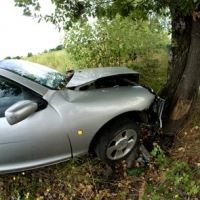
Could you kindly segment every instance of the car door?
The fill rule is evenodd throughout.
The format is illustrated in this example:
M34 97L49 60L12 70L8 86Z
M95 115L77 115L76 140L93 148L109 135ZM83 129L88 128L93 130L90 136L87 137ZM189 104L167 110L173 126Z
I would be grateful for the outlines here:
M56 111L39 95L27 88L4 77L0 76L0 172L5 172L28 169L62 161L71 157L71 149L69 140L60 118ZM14 125L9 125L5 117L5 110L17 102L24 100L30 100L38 104L38 110L27 118L20 122ZM51 115L51 121L49 118Z

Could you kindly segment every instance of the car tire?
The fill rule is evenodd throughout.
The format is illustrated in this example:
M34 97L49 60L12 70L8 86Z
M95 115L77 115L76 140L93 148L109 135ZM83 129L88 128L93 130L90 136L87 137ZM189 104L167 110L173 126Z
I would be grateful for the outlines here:
M102 132L99 140L96 146L95 151L98 157L104 162L108 164L114 163L123 160L137 147L140 135L140 127L135 123L131 120L127 118L124 118L113 121L110 125L109 123Z

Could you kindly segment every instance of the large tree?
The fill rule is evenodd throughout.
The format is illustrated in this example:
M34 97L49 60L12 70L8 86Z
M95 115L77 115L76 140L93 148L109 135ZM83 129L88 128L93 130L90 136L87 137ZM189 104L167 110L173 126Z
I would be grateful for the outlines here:
M111 19L118 14L124 17L128 16L133 19L140 18L146 19L155 12L159 14L171 17L172 23L172 46L169 58L169 64L167 78L161 94L166 100L166 108L165 113L166 115L164 128L166 133L175 133L186 121L192 112L196 103L199 87L200 65L200 0L89 0L82 1L78 0L51 0L55 5L55 12L51 15L44 16L45 21L50 21L55 24L60 28L62 26L67 29L71 26L73 22L77 22L80 19L84 21L88 16L99 17L106 16ZM38 0L15 0L16 6L24 7L24 15L30 15L33 13L33 9L36 11L40 9ZM40 15L39 15L40 19L44 18ZM36 13L35 16L39 16Z

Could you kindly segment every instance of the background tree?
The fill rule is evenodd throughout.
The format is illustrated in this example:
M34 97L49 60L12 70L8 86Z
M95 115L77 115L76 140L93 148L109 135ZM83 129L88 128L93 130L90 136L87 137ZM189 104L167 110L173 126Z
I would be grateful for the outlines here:
M11 58L12 57L8 56L4 58L4 60L11 59Z
M49 48L49 52L56 51L56 49L54 48L50 49Z
M32 57L33 55L30 51L27 55L27 57Z
M62 44L60 46L59 44L56 48L57 52L59 50L62 50L64 48Z
M59 27L63 24L64 28L69 28L73 23L80 19L84 21L87 16L95 16L99 17L106 16L112 19L118 14L124 17L129 17L133 19L144 18L142 19L147 19L152 12L165 15L170 15L172 18L172 48L170 54L168 73L166 83L163 89L162 96L167 99L165 131L171 133L177 131L182 126L193 110L196 102L199 87L200 63L200 14L200 0L140 0L142 1L134 0L90 0L81 1L63 0L51 0L56 6L55 13L44 17L45 21L50 21ZM24 14L31 15L31 6L37 11L40 7L37 0L32 0L28 1L24 0L15 0L16 6L24 7Z
M11 59L20 59L20 56L16 56Z

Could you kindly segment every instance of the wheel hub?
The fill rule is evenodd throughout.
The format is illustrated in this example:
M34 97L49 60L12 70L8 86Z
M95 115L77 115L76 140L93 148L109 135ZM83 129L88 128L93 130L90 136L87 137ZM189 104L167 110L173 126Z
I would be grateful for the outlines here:
M132 129L127 129L120 132L113 138L108 146L107 151L107 157L112 160L116 160L121 159L127 155L134 147L135 143L136 145L137 137L137 133Z
M126 148L127 144L128 144L128 140L125 138L124 138L120 139L120 140L116 142L116 150L124 150L122 149Z

